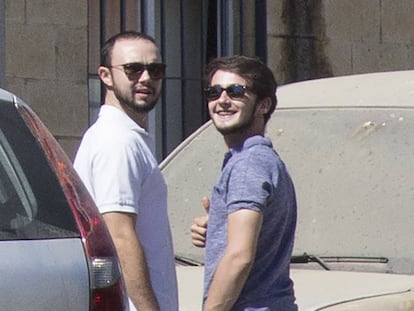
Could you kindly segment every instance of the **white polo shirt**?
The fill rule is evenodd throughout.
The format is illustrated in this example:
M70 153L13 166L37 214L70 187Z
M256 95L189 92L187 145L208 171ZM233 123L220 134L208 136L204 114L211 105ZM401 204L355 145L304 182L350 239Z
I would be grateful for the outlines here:
M123 112L115 107L107 105L102 105L97 121L88 129L83 138L74 162L74 166L97 205L101 213L112 212L137 213L136 231L144 249L149 269L152 284L162 311L178 311L178 299L173 246L167 210L167 189L165 181L151 150L152 142L147 132L139 126ZM130 303L131 311L135 310L134 306Z

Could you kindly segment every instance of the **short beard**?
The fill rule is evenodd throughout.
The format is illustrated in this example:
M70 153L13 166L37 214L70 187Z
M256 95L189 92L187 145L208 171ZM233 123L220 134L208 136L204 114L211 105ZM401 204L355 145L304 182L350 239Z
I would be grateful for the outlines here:
M120 101L121 106L128 107L129 110L132 110L136 112L137 113L148 113L152 110L153 110L156 105L157 101L158 100L152 101L154 102L147 103L144 105L136 105L133 101L129 100L126 100L126 101L119 98L118 97L119 103Z
M133 96L130 97L125 94L125 92L120 91L118 88L114 87L113 90L115 96L118 100L121 106L125 107L126 109L131 110L137 113L147 113L154 109L155 106L158 100L157 98L155 101L148 103L143 104L145 105L136 105L133 99Z
M258 105L255 105L249 119L243 121L245 122L237 124L229 127L220 128L215 125L217 131L221 133L222 135L235 134L242 132L245 130L250 128L254 122L254 116Z
M217 131L221 133L222 135L235 134L242 132L246 129L250 128L251 124L252 125L254 119L252 116L251 119L247 120L244 122L240 124L236 124L232 126L228 127L222 127L224 128L218 127L216 126Z

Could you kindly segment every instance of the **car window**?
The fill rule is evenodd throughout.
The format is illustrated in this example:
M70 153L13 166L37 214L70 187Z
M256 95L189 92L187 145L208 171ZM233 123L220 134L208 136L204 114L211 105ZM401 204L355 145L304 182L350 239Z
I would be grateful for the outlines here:
M57 179L36 139L27 127L14 106L0 102L0 240L17 239L37 239L71 237L79 236L75 222L63 192Z

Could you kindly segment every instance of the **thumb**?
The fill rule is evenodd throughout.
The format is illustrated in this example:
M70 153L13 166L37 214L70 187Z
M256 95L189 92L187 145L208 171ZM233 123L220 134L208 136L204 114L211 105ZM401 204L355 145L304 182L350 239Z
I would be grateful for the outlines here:
M202 206L208 215L209 209L210 202L208 197L206 196L204 196L201 201L202 205Z

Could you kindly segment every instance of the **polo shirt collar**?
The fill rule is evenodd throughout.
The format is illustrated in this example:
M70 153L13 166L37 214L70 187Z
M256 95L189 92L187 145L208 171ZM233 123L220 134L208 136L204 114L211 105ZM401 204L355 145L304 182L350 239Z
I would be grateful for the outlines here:
M246 139L241 146L233 148L230 148L228 152L226 152L222 165L222 169L223 169L232 156L250 148L257 145L262 145L267 146L271 148L273 147L271 140L267 137L264 137L260 135L255 135L257 136L253 136Z
M256 135L248 138L244 141L242 145L234 148L230 148L230 152L234 154L250 148L256 145L264 145L272 148L273 146L271 140L267 137L265 137L260 135Z
M148 135L148 132L134 121L124 112L117 108L113 106L104 104L100 107L99 116L99 117L106 118L111 118L112 121L123 126L128 129L136 131L142 134Z

